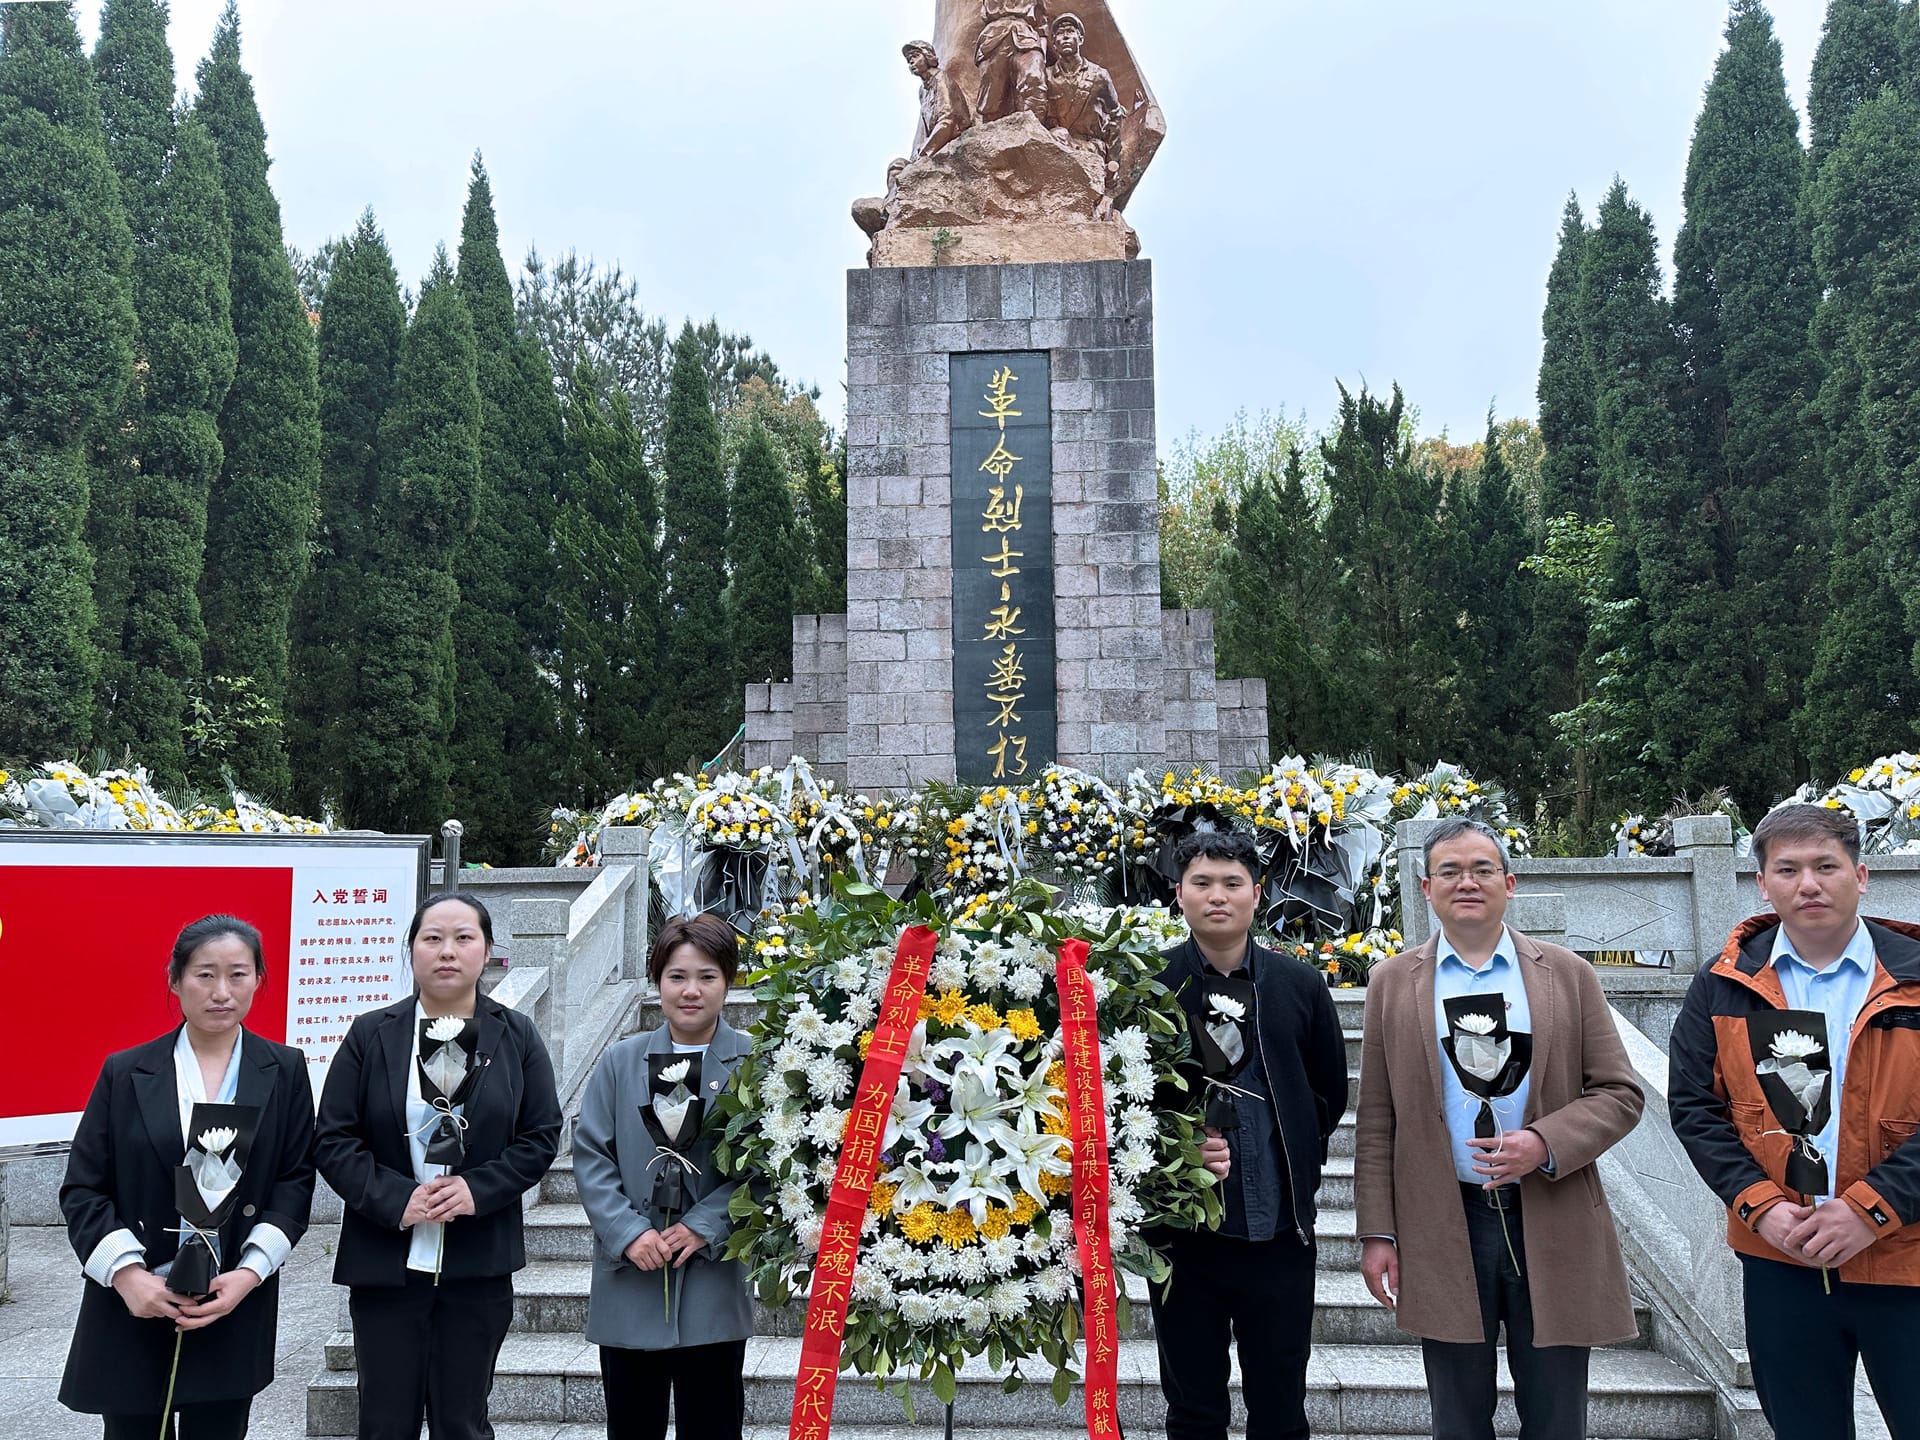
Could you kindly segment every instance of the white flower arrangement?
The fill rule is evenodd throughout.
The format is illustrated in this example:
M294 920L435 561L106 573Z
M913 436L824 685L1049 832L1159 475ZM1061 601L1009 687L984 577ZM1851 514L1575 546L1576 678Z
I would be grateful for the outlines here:
M1158 1278L1165 1265L1139 1237L1149 1222L1207 1223L1220 1203L1199 1162L1196 1121L1152 1108L1156 1089L1187 1053L1186 1031L1172 1000L1152 983L1161 966L1154 928L1130 911L1066 918L1047 905L1051 892L1028 882L964 919L940 916L928 899L910 908L849 886L787 922L794 942L756 990L766 1005L753 1050L718 1105L727 1122L715 1157L724 1172L754 1181L738 1191L730 1251L777 1302L805 1288L848 1114L820 1090L850 1093L873 1032L848 1028L855 1004L873 1007L873 975L884 985L898 934L906 923L930 923L941 938L886 1126L847 1318L843 1364L880 1376L903 1364L959 1366L993 1346L1008 1361L1041 1355L1061 1371L1074 1365L1065 1316L1078 1294L1070 1204L1072 1151L1052 968L1055 948L1070 933L1089 939L1091 975L1106 979L1107 999L1098 1002L1113 1171L1110 1212L1117 1265ZM770 1208L752 1199L754 1191L775 1197Z
M677 1085L685 1082L691 1070L691 1058L675 1062L663 1067L660 1072L660 1081L670 1085Z
M1247 1006L1240 1001L1221 992L1208 995L1207 1006L1212 1015L1221 1020L1237 1022L1245 1019Z
M295 834L326 834L326 824L290 816L258 804L241 791L233 791L226 807L204 802L182 812L162 794L143 766L92 772L72 762L53 760L38 767L36 772L16 775L0 770L0 823L12 826L111 831Z
M427 1026L427 1037L437 1042L444 1043L458 1039L463 1031L465 1022L458 1016L444 1016L432 1019Z
M1498 1022L1496 1016L1472 1011L1458 1016L1455 1022L1459 1029L1478 1036L1490 1036L1495 1032Z

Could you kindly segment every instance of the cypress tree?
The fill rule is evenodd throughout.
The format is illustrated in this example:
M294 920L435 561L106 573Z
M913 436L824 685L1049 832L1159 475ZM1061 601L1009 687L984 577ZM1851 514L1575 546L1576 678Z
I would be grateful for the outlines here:
M736 685L724 603L728 497L702 342L689 322L675 343L663 444L665 533L662 548L665 589L661 722L676 764L684 760L696 766L715 756L737 730L744 700Z
M358 724L356 699L366 644L359 617L370 581L380 460L379 429L391 403L407 320L396 271L386 240L369 208L337 253L322 298L317 345L322 446L318 511L312 545L312 564L295 605L287 738L294 763L295 801L304 813L316 813L339 798L348 767L347 752Z
M1877 96L1885 85L1894 83L1900 70L1900 0L1829 0L1821 41L1813 63L1808 103L1812 166L1817 171L1841 141L1857 108Z
M1614 582L1616 600L1638 600L1642 607L1619 709L1624 722L1613 743L1614 779L1647 802L1713 788L1734 771L1747 724L1738 628L1725 606L1717 515L1687 464L1673 406L1681 384L1681 362L1661 284L1652 221L1617 180L1602 206L1583 263L1581 307L1595 389L1598 468L1602 500L1621 523L1623 565Z
M76 754L89 738L98 659L92 636L91 562L85 539L88 487L83 442L89 432L117 410L133 365L132 242L104 142L100 108L69 3L8 6L0 12L0 738L14 759Z
M1704 505L1717 509L1732 562L1730 602L1746 627L1743 694L1751 707L1744 741L1720 777L1748 813L1758 813L1806 775L1791 732L1791 714L1801 704L1819 624L1817 597L1827 572L1823 486L1805 413L1820 379L1808 336L1818 295L1804 201L1806 164L1771 22L1758 0L1734 0L1726 40L1696 126L1685 185L1686 220L1677 239L1674 311L1687 362L1686 411L1694 479Z
M1493 417L1490 413L1482 463L1477 480L1462 507L1466 543L1459 556L1458 585L1462 616L1458 649L1462 715L1461 750L1480 773L1500 778L1510 787L1523 787L1535 774L1540 708L1535 697L1535 658L1529 651L1535 584L1531 571L1521 568L1533 549L1521 501Z
M1334 667L1329 666L1323 646L1333 617L1327 598L1331 578L1314 500L1306 488L1303 456L1298 446L1292 446L1281 475L1256 474L1231 515L1232 543L1223 557L1218 581L1210 597L1214 602L1219 669L1224 674L1264 678L1268 685L1270 730L1276 753L1320 753L1337 749Z
M251 79L241 65L238 11L230 0L197 75L199 112L215 141L232 232L231 303L239 363L219 419L224 464L210 498L205 558L200 591L207 632L203 663L209 675L246 679L265 705L267 719L238 736L228 760L236 783L280 798L292 784L283 742L292 602L305 576L310 520L317 496L319 443L316 360L313 331L282 238L279 206L268 183L265 135Z
M844 434L807 476L804 495L812 557L809 607L813 613L836 614L846 610L847 560L847 522L846 485L848 450Z
M471 525L478 485L481 417L472 324L443 249L426 280L401 350L392 401L379 427L380 463L366 582L358 617L365 644L343 786L344 815L355 826L429 833L445 818L457 680L451 621L459 598L452 567L454 551Z
M1541 467L1542 511L1548 516L1574 514L1589 520L1597 513L1594 419L1594 384L1581 323L1580 292L1585 249L1589 234L1577 196L1569 195L1563 214L1560 238L1547 283L1547 298L1542 320L1544 345L1537 391L1540 429L1546 452Z
M1819 678L1832 690L1809 709L1824 712L1826 734L1834 736L1824 757L1836 770L1894 747L1876 744L1907 716L1900 739L1912 743L1912 699L1920 654L1908 653L1920 628L1920 588L1900 550L1920 535L1920 214L1920 105L1913 96L1890 89L1860 107L1820 176L1815 197L1817 253L1837 333L1837 364L1825 395L1832 448L1827 455L1838 535L1832 569L1833 605L1822 641ZM1868 610L1860 592L1880 601L1890 592L1904 606L1904 624ZM1898 671L1886 653L1890 648L1908 660ZM1855 575L1841 574L1850 561Z
M732 583L729 599L730 636L736 670L744 683L790 680L792 663L792 619L803 578L792 505L781 463L765 430L757 424L751 428L736 469L726 554Z
M460 656L451 805L465 824L472 855L506 864L534 861L553 784L554 700L535 667L535 627L543 625L552 568L543 514L551 518L553 483L551 449L558 411L543 355L516 327L512 289L501 256L492 193L478 154L472 167L458 258L457 286L473 319L482 420L481 466L474 525L456 552L455 571L462 595L453 626L455 651Z
M559 679L563 725L562 787L571 804L593 804L667 766L659 720L660 570L655 536L660 519L653 481L644 459L644 439L624 392L615 388L604 412L598 397L604 389L583 357L570 380L567 415L567 492L554 524L559 565L555 596L562 623L554 670Z

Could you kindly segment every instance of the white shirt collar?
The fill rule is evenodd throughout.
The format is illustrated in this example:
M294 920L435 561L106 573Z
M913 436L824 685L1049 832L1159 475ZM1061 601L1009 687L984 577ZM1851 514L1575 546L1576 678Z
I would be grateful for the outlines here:
M1863 973L1871 973L1874 960L1874 949L1871 937L1863 920L1857 920L1855 930L1834 965L1850 964ZM1796 952L1783 923L1776 927L1769 963L1778 966L1784 956L1804 965L1809 964Z
M177 1100L184 1143L189 1143L193 1105L197 1103L208 1103L212 1097L207 1096L198 1058L192 1047L187 1028L183 1023L174 1048L174 1063ZM218 1092L224 1094L236 1075L245 1041L245 1032L243 1028L237 1032L234 1046Z

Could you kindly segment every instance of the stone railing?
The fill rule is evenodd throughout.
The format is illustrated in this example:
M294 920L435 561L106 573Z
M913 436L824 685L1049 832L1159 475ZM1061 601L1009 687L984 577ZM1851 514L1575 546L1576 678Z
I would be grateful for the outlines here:
M641 998L648 939L649 873L647 863L650 832L639 827L608 827L601 836L603 864L597 869L571 872L587 881L575 899L512 897L507 918L511 934L510 967L492 992L493 998L534 1019L552 1057L563 1110L572 1115L591 1068L607 1044L623 1032Z

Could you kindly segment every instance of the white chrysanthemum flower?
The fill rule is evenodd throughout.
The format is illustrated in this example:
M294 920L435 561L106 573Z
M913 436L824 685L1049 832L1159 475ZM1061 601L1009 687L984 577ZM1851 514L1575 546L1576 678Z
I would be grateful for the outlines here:
M1033 1262L1044 1261L1050 1253L1050 1242L1048 1237L1035 1230L1029 1230L1020 1238L1020 1250L1025 1259Z
M904 1239L897 1235L889 1235L880 1239L873 1245L863 1266L871 1265L891 1274L898 1274L902 1256L910 1250Z
M968 980L968 967L965 955L944 953L937 956L929 970L928 990L964 990Z
M1151 1150L1129 1145L1123 1148L1114 1159L1114 1168L1123 1177L1130 1180L1138 1180L1151 1173L1155 1164L1155 1158Z
M784 1041L774 1051L769 1062L770 1071L781 1074L792 1071L803 1071L813 1057L813 1052L807 1047L791 1041Z
M794 1155L796 1148L795 1143L774 1141L769 1143L767 1154L767 1164L774 1173L780 1172Z
M853 1300L884 1313L895 1307L896 1292L890 1277L876 1265L862 1263L856 1267L850 1291Z
M762 1117L760 1124L762 1134L770 1143L796 1145L804 1138L806 1126L802 1115L782 1111L768 1114Z
M1012 1274L1019 1266L1020 1259L1019 1242L1012 1234L995 1238L982 1238L978 1247L990 1275L998 1277Z
M959 1277L959 1252L943 1246L930 1254L928 1261L928 1270L932 1279L939 1281L952 1281Z
M1030 1001L1037 998L1045 989L1045 977L1038 969L1031 966L1021 966L1012 970L1006 978L1005 987L1008 994L1017 1000Z
M832 1105L825 1105L815 1112L808 1125L808 1133L817 1145L830 1149L837 1148L841 1141L848 1116L848 1111Z
M825 1043L828 1048L836 1050L853 1045L857 1037L858 1027L848 1019L829 1023L826 1029Z
M1128 1027L1117 1032L1103 1043L1103 1048L1110 1062L1117 1061L1123 1064L1140 1064L1148 1061L1150 1053L1150 1041L1144 1030L1138 1027Z
M867 968L857 958L847 957L836 962L832 970L833 983L840 989L851 995L864 993L867 983Z
M465 1020L456 1016L443 1016L431 1020L427 1027L427 1037L435 1042L444 1043L459 1038L464 1028Z
M776 1195L776 1202L783 1217L789 1224L798 1224L814 1214L812 1202L806 1188L796 1184L788 1184L780 1187Z
M795 1223L795 1234L800 1254L808 1258L817 1254L824 1225L824 1215L814 1215Z
M1132 1190L1120 1185L1114 1185L1111 1191L1109 1203L1110 1222L1116 1226L1135 1227L1145 1218L1145 1208Z
M1824 1047L1816 1039L1801 1032L1789 1029L1779 1032L1770 1043L1771 1053L1777 1058L1785 1060L1803 1060L1822 1051Z
M823 1185L830 1185L837 1171L837 1157L830 1153L822 1153L815 1163L814 1170L817 1179Z
M237 1137L237 1131L229 1127L218 1127L201 1132L197 1140L201 1149L212 1155L222 1155L234 1144Z
M991 1324L992 1314L988 1302L977 1297L968 1300L960 1319L963 1328L970 1334L984 1334Z
M973 983L980 989L989 991L999 988L1007 979L1008 969L1002 950L998 945L988 942L977 947L972 957L970 971Z
M801 999L795 1007L787 1025L787 1034L791 1040L815 1048L821 1048L824 1044L827 1023L824 1016L807 999Z
M1103 971L1089 971L1090 986L1097 1006L1105 1004L1113 994L1114 984L1112 977Z
M896 1266L896 1272L902 1280L918 1281L927 1278L930 1271L928 1254L909 1247Z
M966 1314L971 1299L962 1292L951 1290L935 1292L933 1297L938 1315L943 1320L951 1322L958 1321Z
M810 1094L821 1101L838 1101L852 1089L854 1079L851 1066L845 1061L824 1055L807 1066L806 1075Z
M689 1057L663 1067L659 1073L659 1079L663 1084L674 1085L684 1083L690 1073L692 1061Z
M1158 1138L1158 1123L1152 1111L1142 1107L1134 1107L1127 1110L1121 1121L1121 1131L1125 1139L1141 1143L1153 1142Z
M760 1079L759 1092L761 1105L764 1111L773 1112L782 1108L791 1095L784 1071L770 1070Z
M1484 1036L1493 1034L1497 1026L1497 1020L1493 1015L1476 1012L1470 1012L1459 1015L1455 1022L1458 1028L1472 1034Z
M1045 1301L1065 1301L1073 1298L1077 1290L1075 1274L1063 1265L1054 1265L1043 1270L1033 1278L1032 1287L1035 1298Z
M1210 1011L1221 1019L1236 1021L1244 1020L1246 1013L1246 1005L1239 1000L1221 993L1215 993L1208 996L1207 1004Z
M909 1293L899 1296L899 1312L905 1323L917 1328L930 1327L938 1318L938 1310L932 1297L919 1293Z
M988 1302L995 1316L1005 1319L1015 1318L1023 1313L1028 1303L1028 1288L1023 1282L1015 1280L1005 1280L996 1285L988 1297Z
M1120 1091L1128 1099L1143 1101L1151 1099L1155 1089L1155 1076L1151 1066L1144 1064L1129 1063L1122 1066L1119 1084Z
M858 1030L863 1030L873 1025L878 1015L878 1006L876 1002L863 995L849 1000L845 1010L846 1021Z

